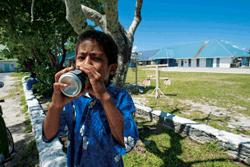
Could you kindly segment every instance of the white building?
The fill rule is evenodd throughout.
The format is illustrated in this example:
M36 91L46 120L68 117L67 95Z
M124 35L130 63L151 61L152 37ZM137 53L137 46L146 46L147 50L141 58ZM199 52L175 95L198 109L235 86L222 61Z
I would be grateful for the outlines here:
M0 60L0 72L12 72L16 71L17 61L18 60Z
M218 40L211 40L209 41L201 42L185 44L180 45L168 46L162 48L152 57L149 59L153 60L159 64L165 64L168 62L169 66L190 67L218 67L222 68L241 67L249 66L250 62L250 54L242 50L235 48L232 46Z

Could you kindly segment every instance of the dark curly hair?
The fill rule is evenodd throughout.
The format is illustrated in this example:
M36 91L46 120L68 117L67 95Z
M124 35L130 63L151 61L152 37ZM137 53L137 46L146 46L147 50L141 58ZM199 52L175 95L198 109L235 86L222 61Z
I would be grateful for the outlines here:
M117 62L118 48L116 44L111 36L103 32L95 30L87 30L89 31L85 31L84 33L80 35L76 45L75 53L77 56L79 46L83 41L88 39L93 40L95 40L99 45L103 47L105 54L108 60L108 65L115 64L117 64ZM109 78L111 81L115 75L110 75Z

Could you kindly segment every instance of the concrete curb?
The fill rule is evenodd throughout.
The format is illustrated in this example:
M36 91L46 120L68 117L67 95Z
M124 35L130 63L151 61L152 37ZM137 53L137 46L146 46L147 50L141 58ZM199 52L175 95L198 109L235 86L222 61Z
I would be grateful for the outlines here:
M234 134L221 130L216 129L209 126L192 121L188 119L183 118L158 110L152 110L151 108L135 103L136 111L136 115L141 116L152 121L160 121L161 124L166 127L173 130L177 133L181 133L188 136L192 139L202 143L218 141L217 143L219 147L224 147L228 149L227 152L230 155L241 160L250 165L250 139ZM22 78L24 92L25 94L32 125L33 131L37 145L39 153L40 167L52 167L56 166L61 167L67 166L67 159L66 154L62 151L62 147L63 147L58 138L57 138L50 143L44 143L42 139L42 125L45 118L45 115L38 101L31 90L27 90L26 87L27 82L25 80L26 76Z
M32 128L35 138L39 154L40 167L63 167L67 166L67 158L65 153L63 152L62 147L63 147L61 143L58 138L54 139L51 143L47 143L43 142L42 137L42 127L45 116L44 112L35 96L31 90L27 90L26 87L27 83L25 79L28 77L23 77L22 80L23 84L23 88L25 95L31 120Z
M159 110L152 110L151 108L135 103L136 111L136 115L141 116L152 121L159 121L161 125L168 128L173 130L177 133L181 133L191 138L192 139L202 143L218 141L217 143L219 147L223 147L228 149L227 152L230 156L243 161L250 166L250 138L245 138L239 135L234 134L221 130L216 129L212 127L202 124L193 121L188 119L179 117Z

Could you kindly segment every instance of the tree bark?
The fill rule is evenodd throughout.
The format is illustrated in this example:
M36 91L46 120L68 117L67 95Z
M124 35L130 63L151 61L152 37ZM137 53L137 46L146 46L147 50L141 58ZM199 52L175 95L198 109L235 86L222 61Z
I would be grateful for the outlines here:
M63 0L66 6L66 18L74 28L75 32L79 35L88 29L86 18L94 22L106 33L112 36L117 45L119 50L118 59L118 66L117 73L114 79L114 84L119 87L123 87L125 83L127 73L129 66L132 48L133 47L134 37L135 32L141 21L141 11L143 0L137 0L135 8L135 12L134 19L131 24L128 31L119 23L118 18L118 0L101 0L105 14L103 15L96 11L88 7L81 4L79 0Z

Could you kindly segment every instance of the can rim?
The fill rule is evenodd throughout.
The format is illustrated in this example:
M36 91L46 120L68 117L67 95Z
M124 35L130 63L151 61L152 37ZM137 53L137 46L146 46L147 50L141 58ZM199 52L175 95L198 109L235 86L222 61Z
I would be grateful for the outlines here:
M61 79L62 80L64 76L70 76L74 78L77 83L77 87L78 87L77 91L73 94L68 94L63 90L65 89L60 88L63 94L69 97L74 97L80 94L80 93L82 89L82 85L80 80L74 73L70 72L64 74L63 73L59 79L59 83L61 83Z

